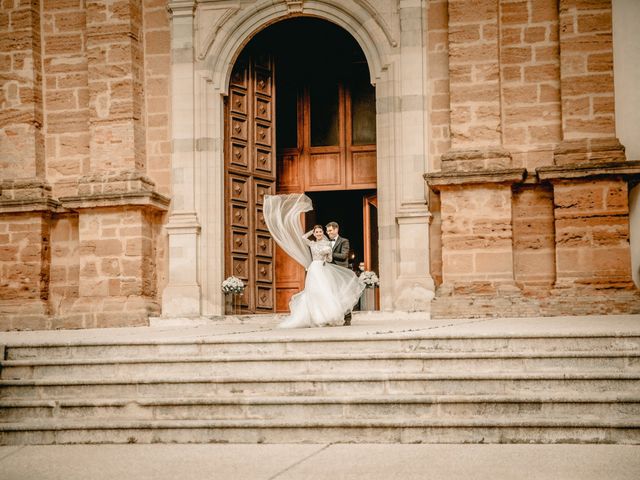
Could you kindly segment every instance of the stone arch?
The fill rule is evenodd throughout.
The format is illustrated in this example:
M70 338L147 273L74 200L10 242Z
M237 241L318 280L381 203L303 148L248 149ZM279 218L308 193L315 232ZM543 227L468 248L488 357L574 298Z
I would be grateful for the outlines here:
M222 16L223 21L207 39L202 47L203 59L207 69L210 73L213 84L223 94L227 94L231 70L239 54L252 37L273 23L297 16L312 16L332 22L350 33L363 50L369 67L372 84L375 84L388 64L389 49L395 46L397 42L393 38L387 25L365 0L324 0L274 3L268 0L259 3L250 10ZM293 9L289 3L303 4L299 9Z
M172 178L172 210L166 227L169 237L169 281L163 292L163 316L220 315L225 308L220 285L224 277L224 140L224 100L235 61L251 38L271 24L301 15L319 18L341 27L355 39L365 55L376 92L379 250L380 254L381 310L427 310L434 287L429 271L429 213L426 205L424 183L421 177L414 173L418 164L426 171L428 167L428 140L425 111L422 106L426 105L427 52L424 40L425 10L422 5L409 2L394 2L391 16L394 29L389 28L383 15L366 0L259 0L254 3L242 2L234 4L182 0L169 3L172 14L172 106L172 168L176 173Z

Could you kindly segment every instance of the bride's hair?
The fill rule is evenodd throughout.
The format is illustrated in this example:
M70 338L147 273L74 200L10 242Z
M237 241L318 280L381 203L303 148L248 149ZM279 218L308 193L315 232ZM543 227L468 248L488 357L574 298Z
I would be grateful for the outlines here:
M312 230L312 234L314 233L316 229L320 228L323 232L323 236L324 234L324 229L322 225L317 224L313 226ZM316 240L315 236L313 236L313 239Z

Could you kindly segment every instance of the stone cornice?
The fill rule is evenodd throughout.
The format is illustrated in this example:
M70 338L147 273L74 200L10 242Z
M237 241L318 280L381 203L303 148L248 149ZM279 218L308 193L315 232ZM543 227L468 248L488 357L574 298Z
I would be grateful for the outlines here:
M636 180L640 180L640 161L617 161L613 162L590 162L570 164L558 166L551 166L537 167L536 172L537 176L540 181L547 181L582 178L610 176L622 176Z
M136 191L134 192L108 193L62 197L59 199L63 207L74 210L95 208L137 206L149 208L162 211L167 211L171 199L153 191Z
M165 228L169 234L190 234L199 233L201 228L195 212L172 212L169 217L169 221L165 226Z
M0 214L28 213L33 212L59 212L63 210L61 203L54 199L48 197L46 198L20 199L4 199L0 200Z
M428 185L434 190L438 190L443 187L471 184L487 184L522 183L526 178L527 174L527 170L523 168L516 168L514 169L502 169L464 172L437 172L425 173L423 177Z

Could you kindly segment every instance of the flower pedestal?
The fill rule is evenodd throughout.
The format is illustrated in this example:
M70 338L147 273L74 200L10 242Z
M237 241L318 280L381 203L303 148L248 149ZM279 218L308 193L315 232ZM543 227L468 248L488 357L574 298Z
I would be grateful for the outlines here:
M375 311L375 287L366 287L363 292L360 299L360 311Z
M240 302L241 294L231 293L225 293L225 314L230 315L235 315L240 313Z

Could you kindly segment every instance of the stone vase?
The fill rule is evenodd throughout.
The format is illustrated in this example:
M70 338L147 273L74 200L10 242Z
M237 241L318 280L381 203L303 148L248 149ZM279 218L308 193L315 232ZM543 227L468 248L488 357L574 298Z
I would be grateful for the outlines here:
M360 311L375 311L375 287L366 287L363 292L360 299Z

